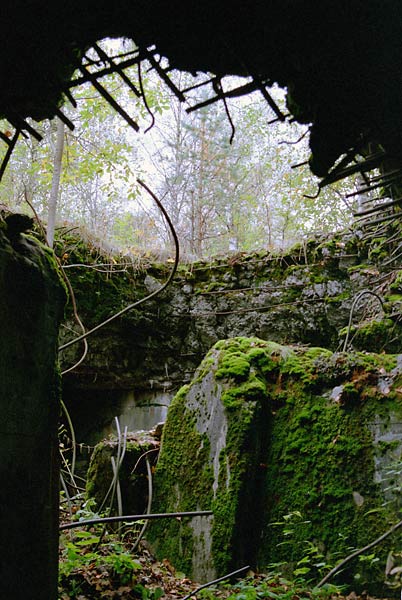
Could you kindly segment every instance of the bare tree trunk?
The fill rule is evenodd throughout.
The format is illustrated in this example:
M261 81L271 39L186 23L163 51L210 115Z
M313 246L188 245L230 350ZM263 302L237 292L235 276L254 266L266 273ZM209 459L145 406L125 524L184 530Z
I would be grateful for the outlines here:
M266 218L267 231L268 237L267 244L268 248L272 248L273 244L272 235L272 223L271 208L267 200L265 204Z
M51 248L53 247L55 228L57 204L59 195L60 180L62 168L62 161L64 145L64 123L59 119L57 122L57 130L56 143L53 167L52 185L49 200L48 209L47 240L48 244Z

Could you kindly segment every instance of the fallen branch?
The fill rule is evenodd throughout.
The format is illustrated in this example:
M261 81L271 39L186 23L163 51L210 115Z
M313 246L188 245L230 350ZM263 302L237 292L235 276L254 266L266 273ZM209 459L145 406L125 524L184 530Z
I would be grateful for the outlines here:
M207 583L202 585L194 590L189 594L185 596L182 600L187 600L192 596L199 592L201 590L205 588L225 580L229 578L239 574L250 569L249 565L246 566L242 568L232 572L217 579L215 579Z
M402 520L401 520L378 538L366 546L362 548L355 551L344 559L335 567L318 583L316 587L319 588L323 586L326 582L346 564L354 558L364 553L372 548L377 545L391 535L398 529L402 527Z

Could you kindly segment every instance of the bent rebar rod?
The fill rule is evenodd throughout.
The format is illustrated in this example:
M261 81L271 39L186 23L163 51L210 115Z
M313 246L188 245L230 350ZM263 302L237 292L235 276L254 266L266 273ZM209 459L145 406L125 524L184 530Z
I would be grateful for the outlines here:
M381 297L376 293L370 290L363 290L355 296L352 305L350 312L348 325L347 328L347 332L342 351L346 353L348 344L354 311L358 302L365 295L371 295L379 300L379 301L383 310L384 308L383 301Z
M214 513L210 510L205 511L194 511L186 512L164 513L145 514L135 515L127 515L108 517L84 520L60 525L59 529L60 531L101 523L127 521L136 521L145 519L150 520L165 518L191 517L198 516L208 516Z

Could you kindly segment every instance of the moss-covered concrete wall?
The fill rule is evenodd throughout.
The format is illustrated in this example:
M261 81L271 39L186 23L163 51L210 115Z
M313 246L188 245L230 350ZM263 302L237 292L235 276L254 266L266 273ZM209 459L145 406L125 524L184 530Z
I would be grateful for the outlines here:
M89 339L89 353L84 363L65 378L66 393L73 395L77 389L133 389L156 388L176 390L184 383L189 382L195 370L212 345L219 340L239 336L254 336L284 344L303 343L337 350L343 345L354 296L363 290L377 291L385 303L383 309L378 299L369 295L363 296L356 307L352 321L353 327L349 339L354 348L380 352L399 352L402 338L399 322L402 292L397 262L392 262L393 270L380 264L387 256L386 240L362 241L359 236L350 234L318 239L298 246L284 253L261 252L248 255L243 254L180 265L172 285L161 295L131 311ZM66 269L76 292L78 310L86 326L92 327L130 303L144 297L167 279L171 265L152 262L148 259L131 261L125 269L120 265L127 264L127 257L115 257L118 266L96 268L96 264L108 262L98 249L68 235L57 242L57 251L66 263L84 265L89 262L92 268L76 267ZM64 365L72 365L82 349L74 346L63 355ZM71 330L62 329L63 340L71 339Z
M338 354L319 348L288 347L254 338L236 338L217 343L203 361L190 385L182 388L171 405L163 435L161 453L155 476L155 511L213 509L214 517L158 523L152 526L149 535L159 557L166 557L187 574L202 578L218 575L250 563L264 569L271 563L284 563L284 569L291 572L314 545L321 551L327 563L375 539L397 516L398 505L385 493L387 472L402 456L402 434L389 434L402 417L402 368L395 355L362 353ZM367 562L354 563L351 571L342 574L341 579L350 581L353 573L367 589L382 586L386 552L392 544L400 549L401 537L397 536L378 551L379 561L370 566ZM320 579L313 568L308 577ZM397 489L401 482L394 476L393 486Z
M58 462L59 374L56 364L59 326L65 300L65 294L58 275L52 253L29 238L20 234L17 228L0 220L0 408L1 414L0 437L0 565L1 595L5 598L22 598L27 596L43 600L55 600L57 595L58 529L58 495L59 479Z

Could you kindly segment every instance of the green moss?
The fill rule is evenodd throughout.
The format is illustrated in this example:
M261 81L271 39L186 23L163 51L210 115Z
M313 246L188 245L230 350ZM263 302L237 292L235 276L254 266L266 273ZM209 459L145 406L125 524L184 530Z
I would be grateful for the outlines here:
M294 403L283 406L276 415L268 461L267 486L268 509L271 522L280 522L285 514L294 511L300 511L309 523L295 531L291 546L286 548L279 545L282 540L282 532L268 526L261 561L268 562L285 558L289 560L299 560L302 556L301 544L308 539L320 540L327 552L336 551L346 551L346 545L361 543L364 526L360 525L360 535L355 530L356 509L353 505L352 491L370 490L367 509L377 505L373 499L378 497L378 491L373 483L374 479L370 436L368 430L356 430L359 415L346 412L337 405L328 405L324 398L309 399L293 388ZM348 539L343 547L338 546L338 531Z
M197 288L196 293L199 294L203 294L224 289L224 285L222 281L218 280L213 280L208 283L208 284L203 286L199 288Z
M155 474L155 492L153 506L153 511L157 512L207 510L211 509L212 497L213 472L209 462L209 442L207 437L197 432L195 425L194 415L185 410L185 401L189 386L182 386L169 407L169 412L162 439L162 450ZM176 567L187 574L191 573L193 546L192 532L187 519L177 520L170 519L153 523L148 534L159 557L168 557ZM174 484L180 480L180 489Z
M214 376L219 380L226 379L228 383L222 394L222 401L228 409L236 408L243 402L253 400L263 401L267 394L266 379L278 372L278 358L281 347L277 344L263 341L257 338L245 338L240 337L229 340L225 340L217 343L215 347L220 353L218 360L218 367Z
M266 431L268 410L262 399L266 396L265 381L256 366L264 358L257 349L268 345L256 339L237 338L233 340L218 342L201 365L198 373L192 384L181 389L170 407L163 437L161 457L155 475L156 498L153 511L178 510L213 509L212 547L215 567L218 573L226 572L235 564L248 558L256 552L256 528L250 525L247 515L255 512L255 502L259 501L259 495L250 494L250 486L254 482L256 491L260 485L261 437ZM213 494L214 473L209 455L210 446L207 434L200 434L197 429L200 407L189 410L186 406L187 398L197 396L200 405L205 401L198 387L201 383L199 373L207 374L205 364L219 375L217 381L226 415L227 423L226 444L219 457L218 487ZM168 556L179 569L191 574L193 546L190 527L182 522L170 522L151 526L151 540L159 557ZM240 536L245 537L244 551L234 549L233 540ZM180 482L176 490L175 481Z
M319 385L321 390L325 384L324 374L337 369L336 361L343 357L312 349L310 359L303 353L289 355L282 368L290 378L286 382L286 393L282 395L282 404L277 407L271 435L271 444L267 460L266 494L268 501L266 509L270 523L282 523L284 515L297 511L303 515L303 522L294 528L292 536L287 538L280 527L267 525L264 531L260 557L261 568L271 562L296 562L305 556L305 540L312 540L325 549L325 555L348 553L349 547L361 547L381 533L383 526L381 513L382 497L374 476L374 452L370 429L365 424L382 412L397 409L390 394L385 408L383 398L374 385L380 373L385 370L389 372L395 365L395 356L359 354L349 356L347 360L340 363L341 368L335 378L343 381L342 402L329 402L327 397L311 392ZM364 497L364 510L356 506L352 498L355 490ZM366 571L364 577L381 579L382 575ZM278 398L273 387L271 394ZM315 382L312 389L309 379ZM387 552L380 550L382 556Z
M139 460L142 455L151 450L155 450L155 441L145 433L134 439L128 437L126 444L125 457L119 472L119 479L126 513L137 514L143 512L145 508L148 491L147 472L145 462ZM86 497L94 500L98 511L102 505L104 509L110 506L110 495L105 503L104 500L109 490L113 477L113 471L111 463L112 456L116 459L118 451L118 438L110 438L97 444L92 455L86 481ZM156 453L149 456L152 462L156 459ZM111 510L118 509L115 504Z
M357 352L351 355L353 360L355 360L355 364L368 371L369 372L385 372L389 373L391 371L396 367L397 363L397 355L393 354L382 354Z
M267 392L265 383L256 377L251 381L249 381L240 387L234 388L230 388L223 392L222 397L222 401L226 408L230 409L237 408L244 402L256 399L260 401L267 397Z
M56 256L53 250L46 245L39 241L33 236L29 234L24 234L23 237L29 244L32 251L34 251L37 258L45 272L49 269L54 272L57 273L60 284L64 291L66 298L69 296L67 285L61 272L58 261L56 260Z
M236 381L241 381L247 379L250 371L250 362L244 357L240 354L232 354L228 355L226 354L222 360L220 366L215 375L217 379L228 378L232 378Z
M377 442L376 449L376 453L381 456L394 451L398 450L400 447L400 442L399 440L387 441L383 441L381 440Z
M226 442L219 455L218 482L211 460L208 434L203 425L199 426L200 408L206 409L202 380L198 377L178 393L169 412L163 440L161 458L156 475L156 511L212 508L214 514L212 530L212 551L216 573L221 574L249 561L263 569L271 562L296 562L305 556L305 540L313 540L323 548L327 556L347 553L349 548L363 545L381 533L384 524L380 513L383 500L374 476L374 451L369 424L392 411L402 412L396 390L399 380L390 383L391 390L385 398L378 390L378 378L396 367L396 357L363 353L338 354L319 348L288 348L253 338L236 338L217 342L199 369L211 387L211 372L216 374L214 396L222 403L227 422ZM193 562L193 535L191 526L182 521L152 526L152 541L156 543L158 557L167 557L190 575ZM303 520L289 538L278 527L269 524L283 521L283 516L296 511L303 515ZM354 499L356 492L364 498L364 506L357 506ZM330 386L340 386L341 395L332 397ZM364 577L379 577L372 572L364 571Z
M378 237L371 240L368 252L368 259L373 262L377 263L384 259L388 258L388 248L387 244L388 240L387 237Z
M277 344L270 342L268 347L264 349L260 347L253 348L252 347L248 353L248 357L251 364L261 372L265 379L275 377L279 370L280 350L281 347Z
M214 353L212 349L211 351L209 351L207 355L202 362L200 366L195 373L194 377L196 381L201 381L205 375L209 372L212 366L215 362ZM186 389L186 385L185 388L183 389Z
M385 299L387 303L391 303L402 302L402 294L390 294L386 296Z
M120 256L111 257L106 251L102 251L100 243L88 240L84 241L79 232L64 233L60 231L54 244L55 252L62 265L73 265L66 271L74 291L79 313L84 316L85 322L88 327L94 326L128 304L147 295L147 291L144 282L144 274L146 270L162 280L166 279L166 274L169 269L168 265L151 265L148 260L140 260L124 270L119 269L113 273L113 264L130 261ZM67 306L67 316L72 318L72 306ZM112 265L110 269L96 266L104 263ZM133 318L134 311L129 318Z
M212 549L216 573L225 573L248 561L255 562L260 530L260 522L264 501L264 491L262 486L264 473L260 466L265 458L265 445L263 441L267 433L271 418L269 409L257 401L240 404L228 411L228 429L225 448L221 452L220 457L219 484L212 504L214 515L212 534Z
M374 320L354 326L350 329L349 336L353 343L354 348L358 350L364 350L370 352L375 352L379 353L385 350L390 353L399 351L400 347L400 326L390 319L385 318L381 320ZM348 328L344 328L340 333L340 336L346 336Z
M343 387L342 396L344 400L350 403L351 401L356 400L359 398L359 390L353 382L348 382L343 385Z
M255 340L253 349L243 339L239 343L252 365L247 383L229 388L221 398L233 410L240 407L242 402L253 399L254 389L256 400L265 402L270 399L278 407L271 432L271 447L267 458L266 495L268 502L265 508L271 521L281 521L283 515L293 511L301 511L309 522L298 529L291 544L291 560L298 560L303 557L303 542L308 539L319 539L328 552L346 552L351 543L357 546L364 544L381 531L382 521L376 512L365 517L366 511L380 508L382 501L378 487L374 482L373 450L370 431L361 425L362 420L366 421L385 408L375 383L380 373L392 371L396 364L396 356L357 353L352 355L336 355L322 348L288 349L278 346L274 349ZM262 566L282 558L289 562L289 545L276 547L283 542L281 535L267 528L266 541L262 544L260 558ZM329 404L327 398L315 394L333 378L334 383L342 383L342 404ZM353 502L353 491L359 491L365 498L365 511L360 510ZM262 378L257 380L261 385L255 385L253 367L261 377L265 364L267 369ZM343 532L341 543L337 532ZM220 343L221 351L226 344ZM389 402L393 401L391 392Z
M390 289L397 292L402 293L402 271L399 271L396 275L394 280L390 285Z
M321 348L317 348L299 349L296 347L287 352L281 365L280 368L281 373L286 375L299 377L301 382L311 386L314 384L318 377L318 371L316 368L316 364L322 359L324 360L332 355L331 351Z

